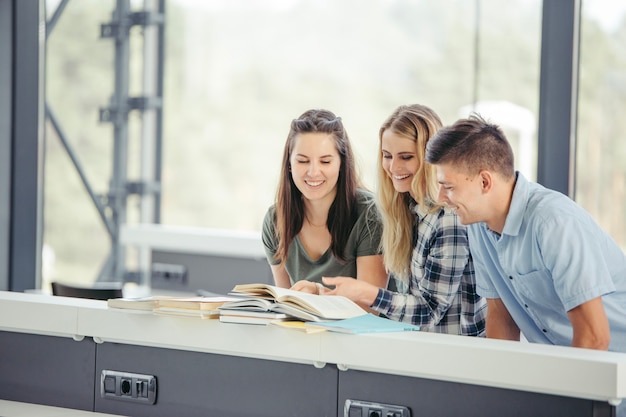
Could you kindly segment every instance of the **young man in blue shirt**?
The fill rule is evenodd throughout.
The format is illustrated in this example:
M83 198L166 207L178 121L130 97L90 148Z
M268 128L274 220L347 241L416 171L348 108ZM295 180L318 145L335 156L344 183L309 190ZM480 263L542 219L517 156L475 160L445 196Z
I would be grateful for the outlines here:
M590 215L565 195L527 181L521 173L514 171L513 151L501 129L477 116L471 116L439 131L428 143L426 161L436 166L440 190L439 199L455 209L462 223L468 225L469 246L475 265L478 293L487 298L488 307L486 329L487 337L514 340L520 340L520 332L531 342L626 352L626 256L617 244L596 223ZM626 410L623 401L619 414Z

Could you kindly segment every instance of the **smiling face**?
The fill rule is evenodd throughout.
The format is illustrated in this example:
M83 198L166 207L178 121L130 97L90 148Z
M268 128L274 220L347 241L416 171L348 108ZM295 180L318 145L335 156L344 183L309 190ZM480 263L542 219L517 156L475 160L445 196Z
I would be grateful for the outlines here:
M450 164L439 164L436 166L437 174L437 178L440 185L438 200L443 203L454 209L462 224L466 225L479 222L485 221L481 208L488 205L482 198L484 194L483 189L483 180L480 173L474 176L469 175Z
M325 133L300 133L295 138L290 158L291 176L296 186L305 198L312 201L317 200L327 200L331 202L335 199L337 183L341 166L341 158L337 150L333 136Z
M382 166L387 175L391 180L396 191L400 193L408 192L414 199L412 184L414 177L420 166L420 161L418 160L415 141L405 136L398 134L390 129L386 129L383 133L381 138Z

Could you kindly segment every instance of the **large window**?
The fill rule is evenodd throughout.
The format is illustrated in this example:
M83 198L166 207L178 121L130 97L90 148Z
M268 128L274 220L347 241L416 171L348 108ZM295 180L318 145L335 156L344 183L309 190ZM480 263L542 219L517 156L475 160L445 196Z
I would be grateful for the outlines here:
M626 22L626 4L605 0L590 0L583 3L583 14L580 61L580 85L578 107L578 120L576 166L576 193L575 198L622 247L626 251L626 117Z
M516 0L508 3L497 0L368 0L366 8L347 0L201 0L169 0L166 7L166 26L163 118L162 224L259 231L264 213L274 199L282 151L291 120L309 108L327 108L342 117L353 142L365 184L373 189L379 126L397 105L417 102L431 106L447 125L474 110L502 125L513 142L519 167L531 178L535 178L541 20L541 0ZM98 122L98 109L106 105L113 91L113 48L111 40L98 38L100 25L110 19L116 1L83 0L70 2L48 40L47 98L93 185L101 194L106 192L112 172L112 127ZM107 233L54 131L48 128L46 143L45 216L44 242L56 261L44 277L87 282L95 280L109 249ZM130 128L129 173L137 172L137 129ZM128 222L137 222L136 204L130 200ZM142 81L132 78L131 88L140 90ZM131 44L131 60L142 58L132 53L141 47ZM58 2L49 0L49 14ZM130 3L140 9L142 2Z
M113 42L100 38L100 24L109 20L115 1L82 0L68 2L47 39L46 50L46 102L73 152L83 168L86 178L95 192L105 195L112 172L112 149L113 137L111 125L98 123L99 108L107 105L113 90ZM44 173L44 222L42 268L42 287L46 286L50 279L88 283L96 279L109 250L110 244L109 237L61 139L48 118L46 125ZM48 19L51 19L60 1L47 1Z
M368 7L357 7L350 1L240 1L184 2L169 3L166 84L163 221L167 223L258 230L265 210L273 202L282 152L290 121L308 108L326 107L342 117L351 136L367 184L373 186L379 126L397 105L416 102L427 104L438 112L446 124L474 109L485 112L510 128L512 139L525 141L524 146L533 145L535 136L534 116L538 102L540 2L522 2L515 8L497 1L368 1ZM533 161L524 156L524 163L532 168Z

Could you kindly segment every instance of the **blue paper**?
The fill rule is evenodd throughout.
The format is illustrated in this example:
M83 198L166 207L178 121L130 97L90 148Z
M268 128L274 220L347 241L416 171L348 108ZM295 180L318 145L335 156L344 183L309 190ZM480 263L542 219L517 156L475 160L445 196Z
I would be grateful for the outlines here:
M323 328L330 331L354 334L390 332L411 331L419 331L420 327L415 325L400 322L381 317L370 313L347 319L333 321L309 322L305 324L306 327Z

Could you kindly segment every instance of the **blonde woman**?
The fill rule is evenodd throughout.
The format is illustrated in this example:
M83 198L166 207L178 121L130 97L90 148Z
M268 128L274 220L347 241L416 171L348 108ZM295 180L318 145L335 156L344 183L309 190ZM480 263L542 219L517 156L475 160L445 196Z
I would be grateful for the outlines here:
M379 132L378 194L377 199L383 222L382 244L386 269L391 273L395 290L385 289L341 277L323 277L323 283L334 288L325 294L343 295L391 319L419 325L423 331L484 337L486 309L486 301L477 295L473 263L469 250L466 230L453 211L437 203L438 187L435 168L423 161L427 142L443 125L434 110L422 105L401 106L384 122Z

